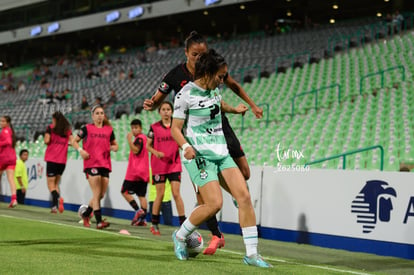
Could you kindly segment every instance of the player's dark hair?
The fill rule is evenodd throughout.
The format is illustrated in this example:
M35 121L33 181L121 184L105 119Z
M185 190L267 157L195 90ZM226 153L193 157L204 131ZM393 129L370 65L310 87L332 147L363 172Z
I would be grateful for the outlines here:
M6 120L6 121L10 128L12 132L12 147L15 148L17 138L16 140L16 137L15 132L11 122L11 117L6 115L2 117Z
M54 128L52 130L54 133L60 136L65 137L71 127L69 122L65 117L60 111L57 111L53 113L52 117L56 120L56 124Z
M174 109L173 104L171 102L167 101L163 101L159 106L158 108L158 112L160 112L161 108L164 104L168 104L173 112Z
M185 49L187 50L194 44L201 44L203 43L207 45L207 41L206 40L203 36L199 34L195 31L192 31L187 37L184 42Z
M130 124L132 126L133 125L137 125L141 127L142 127L142 123L141 120L137 119L133 119Z
M201 78L205 76L211 77L215 75L219 70L222 67L227 64L224 58L213 49L210 49L205 53L200 56L195 65L195 71L194 78L197 79Z
M26 149L21 149L19 153L20 158L22 155L22 154L27 153L28 153L28 150Z

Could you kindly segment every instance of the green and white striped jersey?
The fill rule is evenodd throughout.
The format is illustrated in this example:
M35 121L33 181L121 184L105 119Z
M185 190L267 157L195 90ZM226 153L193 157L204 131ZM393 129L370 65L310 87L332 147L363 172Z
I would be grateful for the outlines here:
M196 151L198 156L202 156L206 159L215 160L221 159L225 157L229 154L222 128L221 107L221 93L219 89L211 90L206 90L198 86L192 82L188 82L175 97L174 111L173 115L174 119L184 119L183 134L189 144L191 144Z

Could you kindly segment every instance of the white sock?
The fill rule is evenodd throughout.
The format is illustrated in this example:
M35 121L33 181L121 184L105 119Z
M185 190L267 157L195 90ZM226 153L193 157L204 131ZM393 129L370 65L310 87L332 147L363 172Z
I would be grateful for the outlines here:
M177 238L181 239L182 240L186 239L197 227L190 222L189 218L188 217L180 227L176 234Z
M246 227L242 228L242 231L243 239L246 249L246 254L249 258L252 254L253 255L257 254L258 236L257 227L255 226L249 226L251 227Z

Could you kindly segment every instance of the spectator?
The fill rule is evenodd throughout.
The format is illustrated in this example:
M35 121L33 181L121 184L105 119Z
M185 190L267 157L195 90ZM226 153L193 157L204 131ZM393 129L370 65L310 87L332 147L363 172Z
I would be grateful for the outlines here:
M130 80L134 78L134 73L132 69L129 69L128 75L128 79L130 79Z
M89 105L87 99L85 95L82 96L81 106L81 110L89 110Z
M23 81L20 81L18 85L18 92L21 93L25 92L26 91L26 87Z
M125 80L126 76L125 72L122 68L121 70L118 77L119 80Z
M25 163L29 157L29 153L27 149L22 149L19 154L19 158L16 163L15 172L16 194L17 198L17 202L20 204L24 204L24 202L28 185L28 180L27 169L25 165Z
M117 99L116 94L114 90L111 90L111 93L109 98L104 107L107 108L111 106L117 102Z
M63 78L69 78L69 75L67 70L65 70L63 74Z

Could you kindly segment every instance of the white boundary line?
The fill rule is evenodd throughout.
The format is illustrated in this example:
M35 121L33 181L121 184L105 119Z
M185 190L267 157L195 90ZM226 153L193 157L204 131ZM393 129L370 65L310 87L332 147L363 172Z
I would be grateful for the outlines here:
M302 263L298 262L284 260L271 257L262 257L265 259L277 262L297 265L309 267L317 269L326 270L341 273L345 273L359 275L372 275L369 273L367 273L330 267L326 266L307 264ZM49 221L39 220L27 218L11 216L3 214L0 214L0 217L17 219L37 222L73 228L84 230L91 230L88 228L72 225ZM111 235L120 236L138 239L152 241L158 241L153 239L144 237L121 234L116 232L101 230L92 231ZM236 251L228 250L224 249L220 249L221 253L222 252L244 256L244 254ZM163 242L163 240L157 240Z

